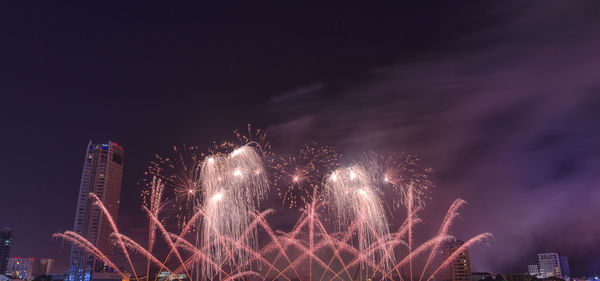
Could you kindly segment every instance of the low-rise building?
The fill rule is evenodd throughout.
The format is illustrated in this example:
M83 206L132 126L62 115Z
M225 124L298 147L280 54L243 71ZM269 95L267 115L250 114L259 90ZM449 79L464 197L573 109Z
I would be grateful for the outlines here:
M504 279L507 281L529 281L530 279L530 275L526 273L511 273L507 274L503 274Z
M7 273L9 273L16 278L22 280L29 280L33 279L34 275L33 275L35 270L37 266L38 261L34 258L30 258L14 257L9 259L7 269Z
M479 281L487 277L493 277L491 273L489 272L473 272L471 273L472 277L472 281Z

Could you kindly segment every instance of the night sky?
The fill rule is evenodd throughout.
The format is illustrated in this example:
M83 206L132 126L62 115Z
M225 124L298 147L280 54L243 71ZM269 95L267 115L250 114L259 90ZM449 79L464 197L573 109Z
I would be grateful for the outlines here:
M137 2L118 3L67 3L10 1L0 5L0 112L2 159L0 163L0 227L11 227L16 231L12 256L57 257L59 265L65 266L69 247L51 239L52 233L72 229L85 148L90 139L99 144L113 139L126 150L119 225L124 234L144 233L139 196L144 169L155 153L166 153L173 145L190 144L207 147L211 141L230 137L233 129L244 129L248 123L268 131L277 150L292 150L310 141L336 146L348 161L370 149L387 152L402 151L417 154L434 170L435 190L424 215L424 229L434 231L452 200L460 197L469 202L452 232L463 240L482 232L492 232L495 239L470 251L474 271L523 272L539 252L558 252L569 257L572 276L600 274L600 17L600 1L476 1L471 3L418 1L392 6L388 4L353 6L346 3L303 5L244 2L224 6Z

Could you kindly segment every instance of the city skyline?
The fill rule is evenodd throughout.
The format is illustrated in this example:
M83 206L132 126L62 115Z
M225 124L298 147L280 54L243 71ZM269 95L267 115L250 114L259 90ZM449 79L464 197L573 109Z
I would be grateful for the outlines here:
M495 234L488 246L469 250L472 271L527 272L539 253L558 253L568 257L572 276L591 275L600 273L600 227L594 215L600 211L597 169L600 161L598 126L600 122L597 73L600 66L597 12L600 8L593 0L568 4L554 0L543 3L508 1L489 3L422 3L355 6L326 3L318 6L285 4L239 4L235 9L220 4L168 5L127 3L115 6L80 3L60 8L45 2L30 6L18 2L6 4L4 17L0 92L6 97L2 115L4 137L0 141L6 152L0 171L0 186L5 203L0 204L0 228L9 227L15 231L10 257L53 257L58 268L67 268L71 245L51 240L52 234L72 228L81 178L82 147L92 138L100 143L117 142L127 150L117 224L125 234L136 238L145 235L145 213L140 209L144 172L155 154L167 155L175 145L198 145L204 152L214 142L229 138L233 129L245 130L248 123L267 132L275 150L285 156L306 142L336 147L344 165L362 157L357 151L406 152L418 156L430 170L435 187L422 217L426 222L418 234L436 233L440 217L456 197L468 202L454 228L460 240L485 230ZM275 225L284 230L297 218L282 209Z

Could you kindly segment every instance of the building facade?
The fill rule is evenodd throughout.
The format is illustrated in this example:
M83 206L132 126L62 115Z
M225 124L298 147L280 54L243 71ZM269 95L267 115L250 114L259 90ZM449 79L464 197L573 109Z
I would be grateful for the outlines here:
M7 273L8 273L18 279L25 280L29 280L33 279L35 268L36 270L38 260L34 258L13 257L9 259L7 269Z
M567 257L561 256L557 253L542 253L538 255L538 266L539 272L538 277L543 278L555 277L564 278L568 277L570 275L568 261Z
M10 228L6 228L0 231L0 274L2 274L6 273L10 254L10 252L12 245L13 236L13 232Z
M86 150L74 222L74 231L89 240L101 251L109 257L113 252L110 235L113 231L111 226L99 208L93 204L89 194L93 193L97 195L116 222L118 213L124 160L124 150L113 141L106 144L94 144L90 141ZM73 245L71 250L70 263L67 277L67 281L89 281L92 272L101 270L103 264L81 248Z
M446 269L446 276L441 278L441 280L458 281L472 281L469 253L465 249L465 251L460 252L448 266ZM444 255L444 259L450 257L459 247L463 245L464 242L460 240L454 239L444 244L442 251Z

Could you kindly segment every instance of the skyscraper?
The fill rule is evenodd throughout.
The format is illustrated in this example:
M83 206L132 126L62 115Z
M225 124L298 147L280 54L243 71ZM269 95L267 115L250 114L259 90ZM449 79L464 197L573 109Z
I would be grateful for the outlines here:
M74 231L89 240L101 251L107 255L112 255L112 245L110 240L111 226L97 206L93 206L89 193L96 193L116 222L118 212L124 160L124 152L122 148L112 141L107 144L94 144L90 141L86 150L74 222ZM97 271L104 265L100 262L93 258L90 254L75 246L72 245L69 270L67 278L68 281L89 281L92 272Z
M13 232L10 228L6 228L5 229L0 231L0 274L2 274L6 273L10 252L11 246L12 246Z
M442 276L441 280L460 281L472 281L470 262L469 254L466 250L459 253L457 257L450 263L446 269L446 277ZM445 243L442 249L445 259L451 256L464 242L458 239L454 239L450 241Z

